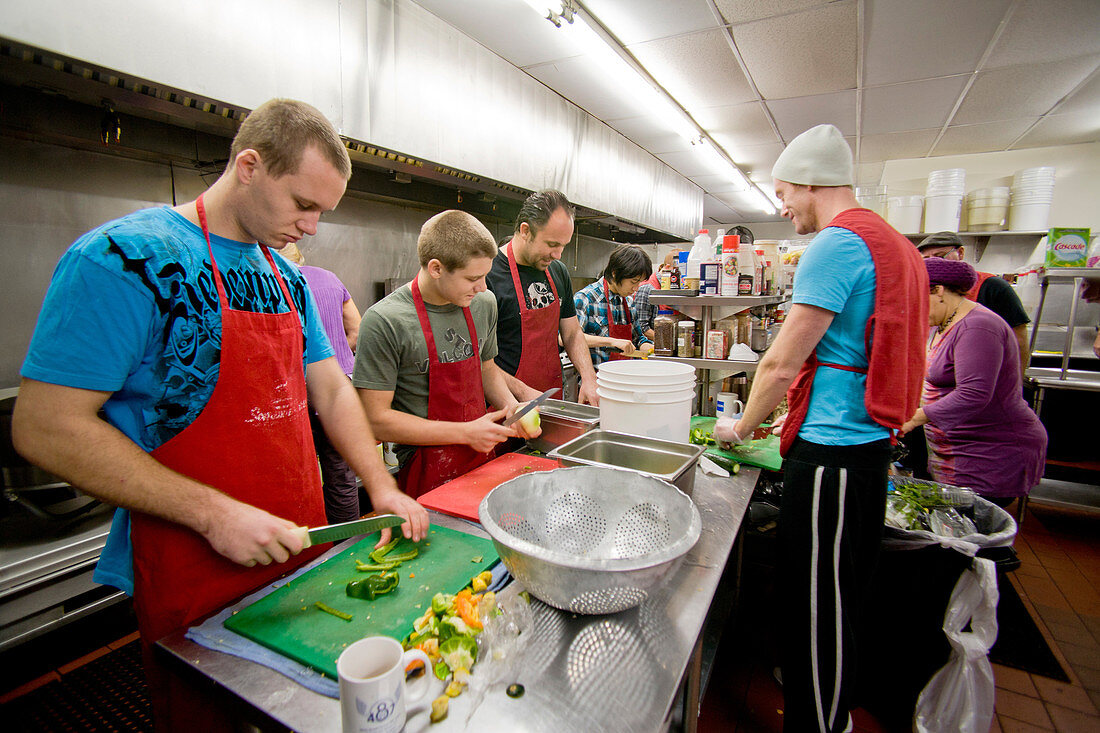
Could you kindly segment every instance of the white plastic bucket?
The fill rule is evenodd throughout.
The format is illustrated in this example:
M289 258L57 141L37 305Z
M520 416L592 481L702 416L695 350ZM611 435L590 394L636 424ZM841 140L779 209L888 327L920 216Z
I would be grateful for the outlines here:
M1051 204L1049 201L1044 203L1013 203L1008 212L1008 229L1014 231L1041 231L1047 228Z
M945 195L933 195L926 197L924 211L924 233L930 233L945 231L957 232L961 213L963 197L961 193Z
M607 396L613 399L632 401L644 404L661 404L682 399L686 396L691 396L695 394L694 386L686 388L682 387L668 390L654 390L650 388L614 388L600 384L597 388L597 393L601 398Z
M627 378L616 378L598 373L597 378L597 386L604 386L615 389L626 390L642 389L664 391L680 391L694 387L696 379L693 375L681 378L671 379L661 382L634 380Z
M902 233L915 233L920 231L923 208L923 196L903 196L901 197L892 197L888 198L887 215L888 223L898 231Z
M677 399L658 403L621 400L609 395L602 389L597 389L600 399L600 428L606 430L684 443L688 442L692 408L694 401L694 390L681 393Z
M664 361L638 360L617 360L603 362L597 368L598 375L610 376L620 378L636 379L642 382L659 383L670 378L680 378L690 375L694 378L696 367L678 362Z

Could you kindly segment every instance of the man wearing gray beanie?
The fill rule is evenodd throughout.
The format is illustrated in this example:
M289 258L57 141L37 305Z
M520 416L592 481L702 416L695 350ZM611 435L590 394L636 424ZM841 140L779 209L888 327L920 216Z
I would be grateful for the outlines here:
M784 729L792 731L841 731L851 728L850 709L854 707L856 639L864 599L881 541L888 468L897 431L918 406L924 371L924 344L928 321L928 279L923 263L912 244L873 212L859 207L852 189L854 178L851 152L838 128L821 124L795 137L779 157L772 172L783 215L791 220L799 234L817 233L796 270L791 309L780 333L760 363L745 411L739 420L719 419L714 433L721 442L740 443L787 397L789 410L781 429L781 452L785 456L777 585L783 624L781 658L784 699Z

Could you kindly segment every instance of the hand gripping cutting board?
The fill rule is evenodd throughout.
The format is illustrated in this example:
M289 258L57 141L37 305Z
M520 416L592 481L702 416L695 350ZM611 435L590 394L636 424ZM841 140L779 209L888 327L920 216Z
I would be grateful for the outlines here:
M494 488L502 483L525 473L555 469L561 466L554 460L537 456L508 453L491 461L420 496L417 501L425 507L448 515L478 522L478 507L482 499Z
M430 605L432 596L438 592L455 593L469 583L471 577L486 569L499 559L492 541L440 526L432 526L426 539L417 545L405 539L392 551L399 554L415 546L421 551L418 557L399 566L400 582L396 590L371 601L349 598L345 593L346 583L369 575L356 570L356 559L366 562L378 538L374 535L364 539L228 618L224 624L227 628L337 680L336 660L346 646L365 636L382 635L402 641L412 630L412 624ZM350 622L324 612L313 606L318 601L354 617Z

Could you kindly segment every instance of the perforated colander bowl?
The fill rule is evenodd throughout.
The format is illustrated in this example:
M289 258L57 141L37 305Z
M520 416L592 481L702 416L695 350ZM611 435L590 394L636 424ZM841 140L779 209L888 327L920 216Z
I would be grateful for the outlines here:
M672 484L650 476L613 468L583 466L522 475L497 486L479 504L479 520L491 537L505 566L531 594L556 608L582 614L607 614L638 606L699 539L701 528L700 514L691 499Z

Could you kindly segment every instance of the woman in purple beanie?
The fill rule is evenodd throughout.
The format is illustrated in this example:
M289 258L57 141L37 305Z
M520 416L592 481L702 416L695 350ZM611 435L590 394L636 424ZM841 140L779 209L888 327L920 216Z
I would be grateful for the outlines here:
M986 498L1004 507L1015 498L1025 496L1042 478L1048 437L1043 424L1023 399L1017 340L1003 319L985 307L964 297L978 277L974 269L965 262L930 257L924 261L930 280L930 334L922 405L902 429L903 433L923 424L929 452L928 469L937 482L972 488Z

